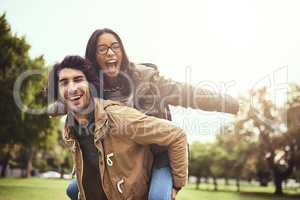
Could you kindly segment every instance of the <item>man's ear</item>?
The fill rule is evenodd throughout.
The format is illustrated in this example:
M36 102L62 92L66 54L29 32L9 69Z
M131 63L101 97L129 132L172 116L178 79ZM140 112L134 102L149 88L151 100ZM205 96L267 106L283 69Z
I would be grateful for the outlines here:
M48 78L48 82L47 89L45 91L48 98L48 101L53 102L54 102L58 99L59 93L59 79L58 75L55 70L55 65L49 73Z
M54 103L49 105L47 109L47 112L49 116L53 117L63 115L67 113L67 107L64 103L59 100Z

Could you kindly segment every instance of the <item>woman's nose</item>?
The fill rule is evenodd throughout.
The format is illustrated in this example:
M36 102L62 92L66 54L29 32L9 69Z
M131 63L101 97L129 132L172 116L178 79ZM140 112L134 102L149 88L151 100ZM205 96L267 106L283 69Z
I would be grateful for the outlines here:
M107 55L110 56L115 54L113 50L110 48L108 48Z

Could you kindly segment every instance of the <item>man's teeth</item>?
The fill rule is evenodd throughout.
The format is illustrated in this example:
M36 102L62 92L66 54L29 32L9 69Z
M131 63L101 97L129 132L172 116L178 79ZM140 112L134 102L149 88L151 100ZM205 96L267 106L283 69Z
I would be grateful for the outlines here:
M77 96L73 96L68 99L72 100L70 101L77 100L82 96L79 95Z

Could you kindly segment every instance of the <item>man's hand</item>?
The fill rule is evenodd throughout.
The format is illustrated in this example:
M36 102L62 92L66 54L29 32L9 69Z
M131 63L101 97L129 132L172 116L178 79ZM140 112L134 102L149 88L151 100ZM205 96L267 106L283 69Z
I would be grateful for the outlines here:
M172 200L176 200L176 196L178 191L176 189L172 188L172 194L171 198Z

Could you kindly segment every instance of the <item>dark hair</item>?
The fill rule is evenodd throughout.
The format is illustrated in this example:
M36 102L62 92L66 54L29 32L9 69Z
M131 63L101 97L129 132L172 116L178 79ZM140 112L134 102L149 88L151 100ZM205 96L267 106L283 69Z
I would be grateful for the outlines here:
M58 100L58 85L59 79L58 75L61 70L66 68L75 69L81 71L85 76L88 82L94 86L98 91L99 85L99 80L90 63L80 56L74 55L69 55L71 56L66 56L60 63L56 63L53 67L49 74L48 85L48 96L50 97L50 101L54 101Z
M132 72L130 69L130 63L125 50L121 39L117 33L112 30L107 28L102 28L104 29L98 29L93 32L89 39L86 47L85 58L91 63L94 70L98 75L101 70L101 66L97 63L96 56L97 41L100 36L106 33L108 33L114 35L121 47L122 54L123 54L121 62L120 70L125 73L131 77L132 76ZM129 85L128 78L121 74L120 73L119 80L123 86L128 86L123 88L122 92L124 95L128 95L131 91L131 89ZM104 75L103 80L101 77L101 84L106 85L105 83L106 78ZM102 98L105 98L105 94L104 97Z
M114 35L121 47L121 49L123 56L121 63L121 69L122 71L126 71L128 70L129 60L126 53L121 39L117 33L112 30L107 28L102 28L104 29L98 29L93 32L89 39L86 47L85 58L90 62L91 62L93 67L95 68L96 72L100 72L98 71L101 70L101 66L97 63L96 56L97 41L100 36L106 33L108 33Z

